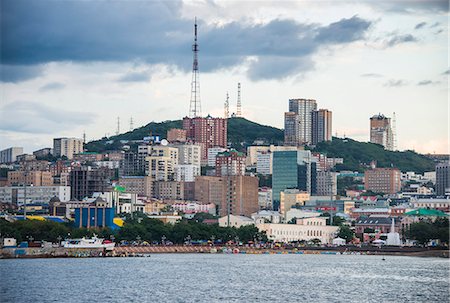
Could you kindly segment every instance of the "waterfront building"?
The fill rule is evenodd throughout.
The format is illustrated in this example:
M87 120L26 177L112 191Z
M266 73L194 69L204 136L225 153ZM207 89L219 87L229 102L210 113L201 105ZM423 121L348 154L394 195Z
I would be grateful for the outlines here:
M364 231L368 229L373 230L373 233L379 233L386 234L390 232L392 224L393 219L386 216L371 216L369 217L362 217L358 218L355 222L355 232L358 234L364 233ZM400 227L400 220L395 220L394 218L397 231Z
M444 162L436 165L435 175L436 181L436 194L440 196L449 195L450 195L450 162Z
M74 209L75 221L75 226L79 228L93 228L106 227L113 228L115 227L113 222L115 214L114 208L108 207L103 199L99 198L92 203L89 203L80 207Z
M256 223L281 223L281 218L282 220L280 213L277 211L265 210L261 210L256 213L252 213L251 217L255 222Z
M297 220L297 224L279 224L265 223L256 225L260 232L265 232L269 240L277 242L286 242L284 243L295 241L310 241L316 239L320 240L320 244L331 244L337 233L339 228L336 226L326 226L326 218L306 218Z
M224 216L218 219L219 223L219 226L224 227L232 227L239 228L243 226L254 225L255 223L253 219L248 217L242 216L232 215L228 215L230 216Z
M11 163L16 162L18 156L22 154L23 154L23 147L11 147L0 151L0 163Z
M376 193L393 194L398 193L401 189L401 173L399 169L393 168L373 168L373 169L365 171L365 189L370 190Z
M56 138L54 139L53 140L53 154L54 156L59 158L63 156L67 156L67 159L72 159L75 154L78 154L83 152L83 141L82 139L74 138Z
M394 150L394 136L392 128L391 119L381 114L371 116L370 121L370 142L384 146L386 150Z
M208 161L208 149L215 147L220 147L227 148L227 119L221 118L214 118L208 115L207 117L195 117L191 118L187 117L183 118L183 129L186 130L186 134L187 140L197 144L201 144L202 150L201 154L202 156L202 162L206 165Z
M299 189L286 189L280 192L280 212L284 219L285 217L286 219L286 212L290 210L294 205L302 206L306 203L305 202L309 200L310 196L310 194L306 192L298 190Z
M319 217L321 214L321 212L311 210L303 209L291 208L291 209L287 211L285 216L284 218L285 222L290 222L293 218L297 219L315 217Z

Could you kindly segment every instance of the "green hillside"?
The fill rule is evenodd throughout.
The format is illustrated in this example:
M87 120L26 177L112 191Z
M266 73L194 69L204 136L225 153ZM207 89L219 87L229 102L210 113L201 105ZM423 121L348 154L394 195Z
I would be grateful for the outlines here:
M330 157L339 157L344 158L344 164L337 167L340 170L355 170L362 171L368 168L369 165L372 160L377 160L377 167L394 167L398 168L402 171L413 171L417 173L422 173L426 171L434 171L435 167L434 161L423 155L410 151L398 152L400 151L386 151L381 145L356 141L351 139L333 138L332 142L322 142L318 144L314 151L326 153Z
M250 145L257 139L262 139L268 143L275 144L283 142L283 130L278 129L270 126L261 125L243 118L233 118L228 119L228 141L231 142L233 147L242 150L245 145ZM121 147L120 140L140 140L147 136L154 135L158 135L162 138L165 138L168 130L172 128L182 128L182 120L171 120L173 121L153 122L129 132L95 141L92 141L86 144L86 150L100 152L107 150L113 150ZM110 144L105 144L109 141L115 141ZM245 144L241 144L243 141Z
M331 157L339 157L344 158L344 164L337 167L340 170L365 171L372 160L377 160L377 167L396 167L403 171L413 171L419 173L434 170L434 161L424 155L418 154L412 151L398 152L387 151L381 146L376 144L359 142L351 139L333 138L333 141L320 143L313 151L322 152ZM259 124L243 118L235 117L228 119L228 140L232 147L244 152L247 146L252 144L255 140L259 139L265 142L265 144L283 144L283 130L272 127ZM165 138L168 130L172 128L182 128L182 120L171 120L173 121L153 122L129 132L95 141L90 142L86 144L86 149L89 151L101 152L109 150L120 150L123 145L119 140L142 140L145 136L156 135Z

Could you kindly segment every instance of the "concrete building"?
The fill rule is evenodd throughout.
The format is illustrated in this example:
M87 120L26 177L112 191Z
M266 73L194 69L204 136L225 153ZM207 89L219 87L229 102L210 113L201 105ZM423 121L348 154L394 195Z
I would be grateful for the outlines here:
M216 176L234 176L241 175L241 176L245 175L245 163L246 157L244 154L233 149L229 150L231 151L227 151L217 154L216 159L215 168L216 166Z
M218 147L213 147L208 149L207 161L207 165L211 167L215 167L216 161L216 156L220 153L227 151L227 149L226 148Z
M317 143L325 141L332 141L332 112L326 109L320 109L317 111L312 111L312 145L317 145Z
M220 218L219 219L219 226L224 227L232 227L239 228L243 226L254 225L255 223L253 219L248 217L242 216L231 215L228 217L229 216L224 216Z
M291 208L291 209L287 211L285 216L284 218L284 222L290 222L293 218L298 219L315 217L319 217L321 214L321 212L314 211L310 210L306 210L294 208Z
M33 152L33 156L34 155L38 158L46 157L53 154L53 152L52 148L44 148L37 150Z
M386 150L394 150L394 135L392 129L391 119L381 114L371 116L370 121L370 142L384 146Z
M318 171L317 174L317 189L316 194L319 196L335 196L337 193L337 174L336 172L326 171Z
M36 203L43 203L41 204L49 203L53 197L57 197L60 201L65 202L70 200L71 194L71 188L68 186L25 186L27 187L19 186L9 186L5 187L0 187L0 202L2 202L19 205L23 205L25 200L25 195L27 204Z
M316 100L308 99L289 99L289 113L285 113L285 143L287 145L312 145L312 116L313 112L317 110L317 105ZM288 121L288 125L286 125Z
M284 115L284 144L290 146L296 146L300 144L299 142L300 134L300 116L293 112L285 112Z
M184 182L170 181L160 181L154 183L154 193L153 197L158 199L165 200L183 200L185 199L184 194Z
M182 202L171 203L170 205L174 211L179 211L184 213L185 214L190 214L192 215L198 213L208 213L214 215L216 214L216 208L215 204L211 203L205 204L194 202L188 202L180 201Z
M445 212L449 212L450 210L450 198L425 198L427 199L421 198L412 198L410 203L412 208L416 209L420 208L435 209L440 210Z
M258 174L267 175L271 175L272 173L272 154L271 152L267 152L261 151L263 152L258 152L257 155L256 171Z
M215 147L227 147L227 119L221 118L213 118L210 116L204 117L206 118L200 117L189 118L187 117L183 118L183 128L186 132L187 140L202 146L202 161L206 166L208 159L207 157L208 153L208 149Z
M23 154L23 147L11 147L0 151L0 163L12 163L16 161L18 156L22 154Z
M151 197L152 191L152 182L150 177L146 176L122 176L119 178L119 182L120 186L125 187L127 193L132 193L143 196Z
M78 154L83 152L83 139L73 138L57 138L53 139L53 154L54 156L59 158L60 157L65 156L69 159L72 159L75 154Z
M450 163L448 162L443 162L445 163L440 163L436 165L436 194L440 196L449 195L450 195Z
M49 171L50 169L50 162L49 162L45 160L35 160L31 161L23 161L19 163L20 167L20 171Z
M201 145L189 143L190 144L175 144L170 146L174 147L178 149L178 164L185 165L192 165L196 166L200 169L201 165L201 161L202 157L201 152Z
M175 166L175 181L189 182L193 182L195 181L195 177L200 175L201 173L201 167L199 166L189 164L181 165L180 164Z
M263 187L258 189L258 204L260 209L265 210L271 210L272 208L272 189L267 187Z
M114 177L115 173L114 171L106 168L101 168L95 169L91 167L87 167L83 166L74 168L70 173L70 183L72 191L72 199L82 200L87 197L91 197L95 192L105 192L111 188L111 181Z
M142 161L142 165L141 166L139 161L138 154L138 153L130 151L128 151L124 153L123 158L120 162L119 167L119 176L141 176L145 175L145 160Z
M175 168L178 164L178 149L173 147L159 145L161 146L151 146L150 151L150 155L146 157L146 175L150 176L153 181L171 181L175 180Z
M258 212L251 215L251 217L254 221L256 224L265 223L281 223L281 218L282 220L280 213L276 211L264 210L262 210Z
M187 130L174 128L167 131L167 140L170 142L185 142L186 140L186 131Z
M286 189L280 192L280 212L284 219L285 217L286 219L286 212L290 210L292 206L296 205L297 203L300 207L301 206L305 205L305 202L309 200L310 196L310 194L306 192L298 190L299 189Z
M228 176L224 177L198 176L195 182L195 200L205 203L212 203L216 204L219 210L219 215L223 216L229 214L249 216L253 213L259 210L258 201L258 178L249 176Z
M321 244L331 244L337 233L339 228L336 226L326 226L326 218L313 217L311 218L306 218L297 220L297 224L274 224L270 223L258 224L256 225L260 232L266 232L268 239L277 242L286 242L284 243L295 241L310 241L314 239L319 239Z
M377 193L394 194L401 190L401 173L399 169L393 168L376 168L369 170L365 171L365 189L370 190Z
M22 185L27 184L25 185L42 186L53 186L53 178L51 172L47 171L8 171L8 185L11 186Z

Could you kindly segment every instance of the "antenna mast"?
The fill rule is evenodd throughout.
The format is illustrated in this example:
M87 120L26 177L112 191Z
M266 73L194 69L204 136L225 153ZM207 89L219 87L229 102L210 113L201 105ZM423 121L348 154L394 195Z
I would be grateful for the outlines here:
M229 95L227 91L226 98L224 105L224 117L225 119L229 118Z
M117 117L117 123L116 136L120 134L120 117Z
M193 57L193 68L192 72L191 91L191 95L189 113L189 117L192 118L201 116L200 88L199 78L198 65L198 50L199 52L197 41L197 22L195 17L194 30L194 44L192 45Z
M130 131L133 131L134 127L133 119L131 116L130 121Z
M242 84L238 83L238 87L237 104L237 108L236 115L237 117L241 117L242 116L241 107L241 85Z

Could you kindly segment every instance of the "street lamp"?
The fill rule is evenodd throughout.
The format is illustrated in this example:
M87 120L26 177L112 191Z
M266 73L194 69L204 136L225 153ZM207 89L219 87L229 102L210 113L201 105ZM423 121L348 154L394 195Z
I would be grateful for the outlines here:
M136 238L137 242L138 246L139 245L141 238L139 234Z
M114 243L115 237L114 235L110 235L110 238L113 243Z
M212 246L214 246L215 235L213 235L211 236Z
M239 238L237 235L235 238L235 242L238 247L239 244Z
M59 245L60 246L61 246L61 242L62 238L59 234L57 238Z
M161 244L164 245L165 245L166 236L164 234L161 238Z

